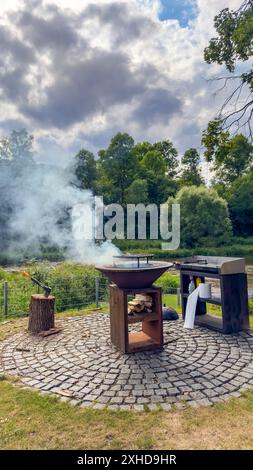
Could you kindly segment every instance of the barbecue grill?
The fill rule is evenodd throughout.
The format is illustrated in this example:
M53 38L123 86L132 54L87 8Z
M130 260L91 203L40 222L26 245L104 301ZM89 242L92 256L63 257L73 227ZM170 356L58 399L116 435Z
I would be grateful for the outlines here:
M153 282L172 266L172 263L153 261L153 255L147 254L126 254L114 257L114 261L112 265L104 266L96 266L96 268L111 280L114 284L109 286L110 298L110 319L111 339L112 343L123 353L128 353L159 348L163 347L162 303L161 296L161 288L153 286ZM131 298L137 294L142 298L148 298L151 308L149 312L134 317L128 314L128 306L129 296ZM129 331L129 325L140 321L142 325L142 331Z
M163 273L174 265L170 263L161 262L152 260L153 256L152 254L126 254L114 257L114 261L112 265L98 266L95 267L120 288L145 288L151 286L155 280L159 278Z
M225 257L201 256L195 256L180 260L175 263L176 267L180 270L181 282L182 312L184 319L186 310L187 301L189 294L189 285L192 278L197 288L197 279L204 283L207 278L211 278L218 279L220 286L220 297L212 297L208 299L198 298L195 321L196 324L227 333L233 333L249 328L248 302L247 283L247 276L245 270L245 258ZM215 316L207 314L207 305L208 303L220 306L222 311L222 317Z
M203 271L223 275L228 274L245 273L245 258L225 257L203 256L195 256L193 257L189 257L175 263L177 268L183 270L189 270L201 272Z

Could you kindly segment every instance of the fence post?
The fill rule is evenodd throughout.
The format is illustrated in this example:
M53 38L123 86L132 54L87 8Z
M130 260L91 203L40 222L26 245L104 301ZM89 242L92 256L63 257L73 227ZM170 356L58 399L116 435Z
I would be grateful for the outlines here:
M96 308L100 307L99 306L99 279L97 276L95 279L95 298Z
M177 288L177 304L179 307L181 303L180 288Z
M8 316L8 283L6 280L4 283L4 318L6 319Z

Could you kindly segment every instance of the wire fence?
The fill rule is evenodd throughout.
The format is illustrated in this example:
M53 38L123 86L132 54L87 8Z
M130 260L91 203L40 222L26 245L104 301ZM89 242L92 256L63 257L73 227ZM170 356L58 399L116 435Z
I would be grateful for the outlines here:
M108 290L109 282L106 278L102 277L94 278L94 283L87 285L79 280L67 282L58 283L53 292L55 299L56 312L62 312L68 310L76 310L86 308L91 308L107 307L109 300L109 294ZM29 307L31 295L37 292L41 292L41 289L36 287L32 284L28 283L21 286L17 286L6 281L0 281L0 320L26 316L29 314ZM163 293L177 296L177 305L180 305L180 289L176 288L169 288Z

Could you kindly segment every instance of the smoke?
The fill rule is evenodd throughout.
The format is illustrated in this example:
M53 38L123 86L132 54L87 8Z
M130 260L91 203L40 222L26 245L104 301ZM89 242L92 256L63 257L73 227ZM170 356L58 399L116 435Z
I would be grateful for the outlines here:
M1 162L0 175L0 220L2 224L0 231L9 253L40 253L48 247L56 247L62 249L68 259L84 263L96 264L111 263L113 255L120 253L118 249L109 241L97 245L90 235L90 229L93 200L91 191L79 189L75 184L75 180L73 168L68 167L64 169L52 165L38 164L25 160L21 162Z

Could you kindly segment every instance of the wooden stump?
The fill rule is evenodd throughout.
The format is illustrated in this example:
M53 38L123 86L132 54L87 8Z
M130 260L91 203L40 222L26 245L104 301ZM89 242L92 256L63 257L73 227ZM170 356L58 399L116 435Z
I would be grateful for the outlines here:
M34 334L39 333L42 331L46 331L54 328L54 311L55 297L50 295L47 297L42 294L35 294L31 296L30 309L30 314L29 318L28 331Z

